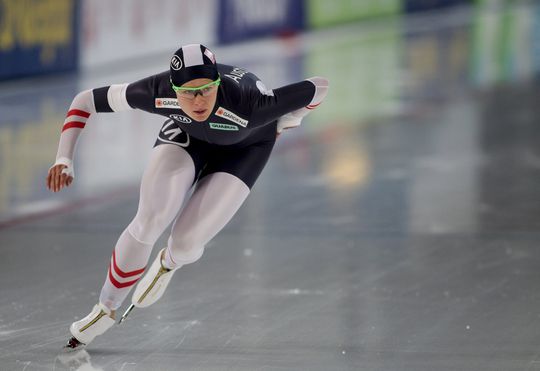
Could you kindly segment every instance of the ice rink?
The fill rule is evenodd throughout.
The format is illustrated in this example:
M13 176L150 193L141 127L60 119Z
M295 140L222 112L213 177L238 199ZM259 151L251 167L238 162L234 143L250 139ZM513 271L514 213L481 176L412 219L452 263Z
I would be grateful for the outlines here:
M219 62L247 67L272 88L315 75L329 77L332 88L326 101L306 118L300 128L283 133L252 194L231 222L208 246L202 259L179 270L164 297L150 308L133 310L127 321L98 338L83 351L62 354L71 322L86 315L97 301L116 239L136 213L139 179L163 119L139 111L97 115L89 121L77 149L74 186L55 195L46 190L44 179L54 160L61 126L73 95L84 89L132 81L167 69L170 54L78 74L0 83L0 370L155 370L362 370L437 371L540 370L540 48L540 26L529 15L540 12L540 7L534 3L510 9L514 27L507 35L497 22L498 12L480 14L464 7L441 13L365 22L281 39L263 40L214 49ZM504 46L494 46L493 38L509 38ZM167 242L165 234L156 245L153 256Z

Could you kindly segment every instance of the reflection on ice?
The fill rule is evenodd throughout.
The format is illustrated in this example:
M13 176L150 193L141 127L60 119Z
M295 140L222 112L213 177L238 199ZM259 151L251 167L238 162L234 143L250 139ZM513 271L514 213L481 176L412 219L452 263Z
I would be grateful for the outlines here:
M82 349L74 352L67 352L59 354L56 358L67 370L78 371L103 371L103 368L93 366L91 362L91 358L89 354L86 350Z

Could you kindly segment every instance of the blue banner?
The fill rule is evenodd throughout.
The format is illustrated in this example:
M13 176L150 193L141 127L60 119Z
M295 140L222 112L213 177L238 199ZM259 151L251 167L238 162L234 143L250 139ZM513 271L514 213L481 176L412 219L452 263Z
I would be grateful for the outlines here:
M18 77L55 72L76 70L78 62L78 0L0 0L0 80Z
M296 32L303 29L305 24L304 5L304 1L292 0L278 0L266 1L263 6L259 0L222 0L219 2L218 23L218 42L223 43L229 43L258 37L269 36L284 35Z

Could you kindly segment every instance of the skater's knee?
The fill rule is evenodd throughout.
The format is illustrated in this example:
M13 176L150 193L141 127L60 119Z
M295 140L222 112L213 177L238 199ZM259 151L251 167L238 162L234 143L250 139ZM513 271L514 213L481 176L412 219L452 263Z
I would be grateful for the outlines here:
M168 241L168 246L170 251L171 257L177 265L183 265L193 263L201 258L203 254L204 250L204 244L199 240L188 235L183 236L179 238L171 235Z
M129 233L138 241L145 244L154 244L167 226L168 222L165 217L158 215L153 215L137 214L133 220L128 227Z

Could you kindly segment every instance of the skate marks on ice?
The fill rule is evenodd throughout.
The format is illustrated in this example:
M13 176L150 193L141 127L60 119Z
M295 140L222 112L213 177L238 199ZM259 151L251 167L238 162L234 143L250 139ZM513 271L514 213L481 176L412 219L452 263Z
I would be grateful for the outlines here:
M90 353L84 349L80 349L72 352L64 352L58 355L53 366L53 370L58 371L66 369L72 371L104 371L105 369L97 365L92 364ZM128 371L137 367L137 363L131 362L122 362L117 371Z
M56 335L50 336L51 333L65 325L65 321L59 321L44 325L17 329L2 329L8 326L0 327L0 363L6 358L21 354L27 351L32 351L41 348L46 347L47 345L56 343L62 339L65 335ZM28 344L30 338L38 341ZM44 334L50 334L44 338Z
M68 353L62 350L62 345L68 335L67 326L66 321L55 321L42 325L25 327L23 328L13 328L13 322L8 325L0 326L0 370L22 370L26 371L37 370L60 370L97 371L103 371L102 367L96 367L90 362L91 356L83 349Z

